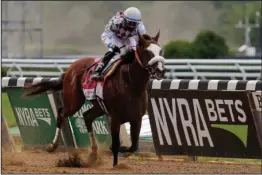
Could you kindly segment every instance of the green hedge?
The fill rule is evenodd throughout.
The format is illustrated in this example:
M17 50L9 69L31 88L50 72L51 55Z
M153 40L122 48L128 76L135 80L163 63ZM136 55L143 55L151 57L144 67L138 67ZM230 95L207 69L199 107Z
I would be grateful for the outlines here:
M165 46L164 47L164 57L167 58L190 58L194 56L194 54L192 52L192 44L190 42L182 40L177 40L175 41L171 41Z
M212 31L206 30L205 31L201 31L196 37L192 44L194 45L195 51L195 55L196 57L205 58L214 58L227 56L229 53L229 49L226 43L224 38L221 36Z
M212 31L208 30L203 30L205 31L201 31L191 43L187 41L181 40L175 40L171 41L164 46L164 57L167 58L215 58L227 56L232 54L229 50L224 38L221 36Z
M1 67L1 76L4 77L7 75L7 68L5 67Z

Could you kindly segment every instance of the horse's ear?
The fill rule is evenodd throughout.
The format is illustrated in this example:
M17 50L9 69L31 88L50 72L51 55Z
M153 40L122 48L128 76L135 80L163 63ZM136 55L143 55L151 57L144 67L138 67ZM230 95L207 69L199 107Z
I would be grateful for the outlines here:
M159 30L155 37L153 37L153 41L154 39L157 43L160 35L160 28Z
M141 43L141 46L145 47L147 45L147 41L144 39L143 35L138 34L139 38L139 42Z

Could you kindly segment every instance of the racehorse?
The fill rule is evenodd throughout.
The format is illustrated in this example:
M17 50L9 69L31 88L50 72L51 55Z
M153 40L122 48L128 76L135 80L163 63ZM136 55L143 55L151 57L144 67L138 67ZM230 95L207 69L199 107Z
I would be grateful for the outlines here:
M93 106L90 110L86 111L83 115L84 119L90 138L91 153L97 154L98 145L92 128L92 122L98 117L105 114L109 114L112 142L111 148L113 155L113 166L116 166L118 162L118 152L133 152L137 151L142 118L147 109L147 104L148 86L150 78L163 79L165 71L164 62L165 60L162 56L162 50L158 43L160 32L160 30L154 38L146 34L138 36L139 42L136 51L127 57L123 56L122 63L117 66L112 74L104 79L103 92L103 103L105 108L102 106L98 99L90 100ZM94 58L83 58L72 63L66 72L60 76L59 80L51 81L45 81L34 84L27 87L27 91L23 94L26 96L31 96L48 91L54 92L57 91L62 90L63 105L58 111L57 124L56 133L52 145L51 143L46 151L50 152L54 151L58 145L58 140L61 133L61 127L65 118L76 113L82 106L85 103L86 97L83 91L83 83L86 79L87 74L97 63ZM119 136L120 132L120 125L129 121L131 128L131 141L132 143L130 147L120 147L120 140Z

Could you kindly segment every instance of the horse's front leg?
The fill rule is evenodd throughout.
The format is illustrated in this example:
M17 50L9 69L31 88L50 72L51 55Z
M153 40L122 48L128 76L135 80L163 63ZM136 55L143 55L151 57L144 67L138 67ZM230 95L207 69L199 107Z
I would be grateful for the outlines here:
M130 152L132 153L138 150L139 144L139 135L140 133L142 120L138 121L132 121L130 122L131 130L130 128L131 139L131 143L132 141L131 147L120 147L120 151L121 153Z
M120 125L121 125L119 121L117 120L115 116L111 116L111 128L112 144L112 150L111 148L113 155L113 167L115 167L118 163L118 154L120 146Z
M95 119L95 118L99 117L93 114L94 108L93 108L88 111L87 111L83 114L85 123L88 131L90 144L91 148L91 153L97 153L98 147L97 141L95 135L93 131L92 124Z
M98 145L97 140L93 131L92 124L95 119L100 116L104 114L104 113L100 108L97 102L95 100L93 103L92 101L93 107L87 111L83 114L84 120L88 131L90 143L91 150L90 155L94 158L96 158L98 147Z

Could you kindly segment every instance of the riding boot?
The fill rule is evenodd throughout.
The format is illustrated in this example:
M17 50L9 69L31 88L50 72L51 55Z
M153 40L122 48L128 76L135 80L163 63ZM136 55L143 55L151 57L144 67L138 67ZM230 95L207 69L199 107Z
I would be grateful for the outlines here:
M115 53L110 51L108 51L102 59L101 61L96 68L93 74L92 79L93 80L99 80L99 81L104 78L101 75L101 74L103 70L109 62L115 55Z

